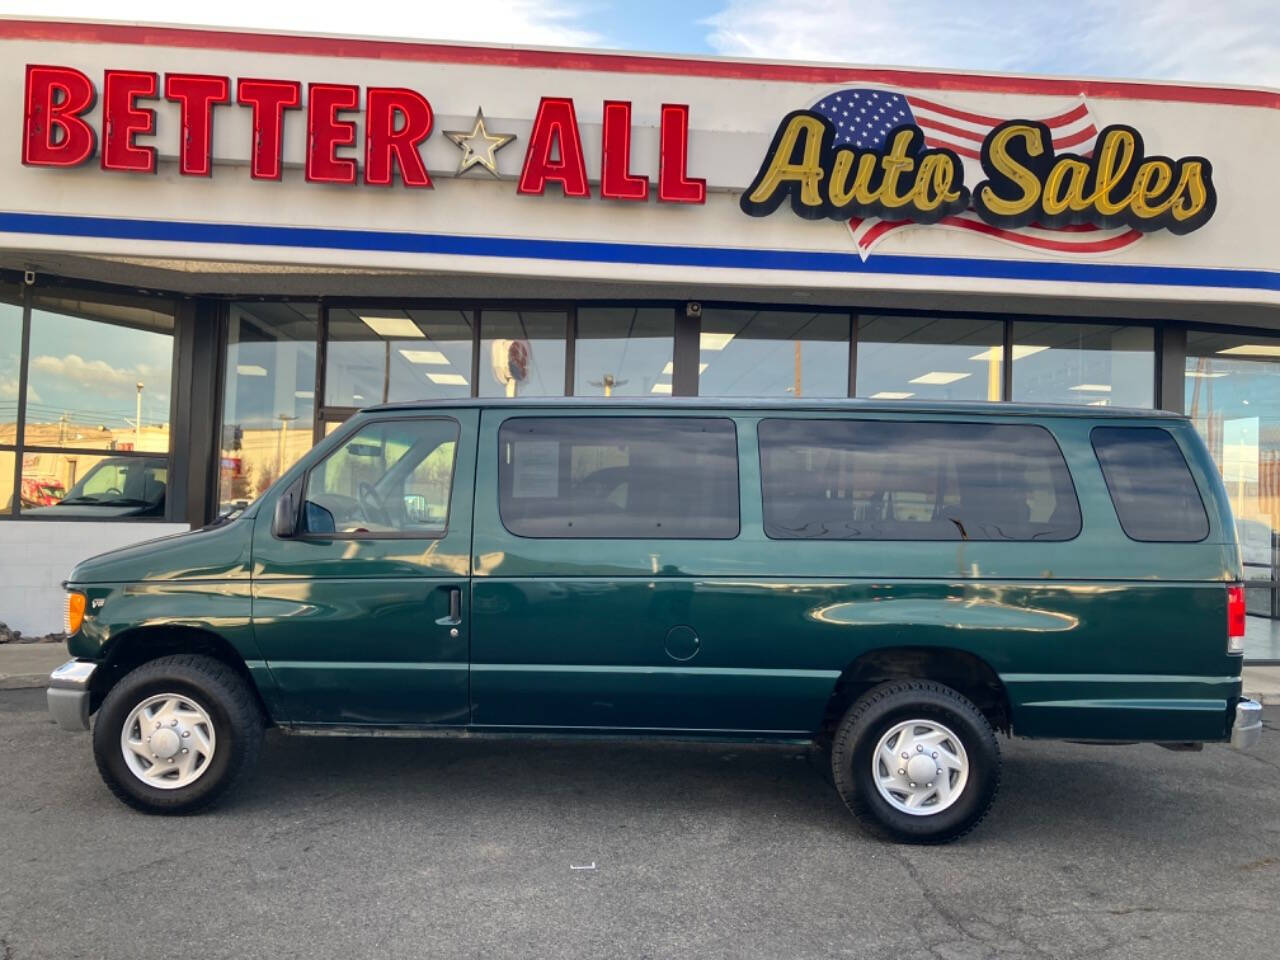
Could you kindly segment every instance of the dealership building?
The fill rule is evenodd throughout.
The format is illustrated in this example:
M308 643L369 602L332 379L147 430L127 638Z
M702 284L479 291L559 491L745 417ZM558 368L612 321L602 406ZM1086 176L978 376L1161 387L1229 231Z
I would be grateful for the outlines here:
M1271 167L1280 138L1280 93L1271 90L498 47L0 18L0 164L6 186L0 233L0 620L27 633L59 629L59 584L76 561L104 549L202 525L255 497L303 453L361 407L379 402L476 396L872 398L1119 405L1187 413L1218 462L1238 520L1249 582L1250 658L1278 659L1276 561L1280 507L1280 202Z

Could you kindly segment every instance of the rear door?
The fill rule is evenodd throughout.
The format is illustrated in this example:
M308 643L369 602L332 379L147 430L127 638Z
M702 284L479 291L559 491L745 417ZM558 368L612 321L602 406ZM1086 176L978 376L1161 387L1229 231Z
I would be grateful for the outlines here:
M302 480L304 529L297 538L277 539L270 530L274 502L262 505L254 530L254 626L258 643L280 688L287 714L293 722L353 725L449 725L465 723L468 703L468 578L477 411L465 409L425 416L381 416L355 419L329 453L309 468Z

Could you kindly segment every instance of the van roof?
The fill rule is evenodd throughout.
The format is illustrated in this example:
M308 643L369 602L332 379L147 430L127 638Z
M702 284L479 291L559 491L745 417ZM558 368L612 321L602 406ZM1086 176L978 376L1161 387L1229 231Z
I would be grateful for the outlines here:
M367 411L395 411L470 408L491 409L544 409L548 408L678 410L706 411L710 410L844 412L937 413L1003 417L1012 416L1095 419L1112 418L1144 418L1168 420L1187 420L1185 416L1167 411L1137 408L1060 404L1037 404L973 401L888 401L849 398L802 400L759 398L620 398L546 397L542 398L466 398L398 402L367 407Z

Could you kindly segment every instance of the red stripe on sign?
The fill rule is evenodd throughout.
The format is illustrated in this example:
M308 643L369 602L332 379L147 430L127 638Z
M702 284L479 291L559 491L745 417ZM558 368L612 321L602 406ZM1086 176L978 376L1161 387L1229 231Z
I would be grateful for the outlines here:
M1002 239L1030 248L1068 253L1106 253L1126 247L1142 237L1142 233L1132 229L1116 236L1089 241L1075 240L1055 240L1032 235L1021 234L978 221L949 216L942 219L939 223Z
M1067 96L1251 106L1280 109L1280 91L1102 80L1087 80L952 73L921 70L859 68L832 66L597 53L578 50L538 50L334 37L275 35L242 31L15 19L0 21L0 38L75 43L123 44L322 57L459 64L753 80L829 85L850 84L875 84L942 91Z
M1095 126L1091 124L1089 126L1069 136L1060 137L1062 138L1054 137L1053 144L1055 149L1068 148L1090 140L1096 136L1098 132Z
M1073 109L1065 113L1058 116L1045 119L1041 121L1052 129L1068 125L1077 121L1088 115L1088 108L1086 104L1081 103Z
M986 135L940 122L917 117L917 123L920 128L927 132L937 131L965 138L980 145Z
M984 125L990 128L1002 123L1002 119L989 117L960 110L925 99L914 96L908 96L907 99L913 110L918 107L931 112L972 123Z

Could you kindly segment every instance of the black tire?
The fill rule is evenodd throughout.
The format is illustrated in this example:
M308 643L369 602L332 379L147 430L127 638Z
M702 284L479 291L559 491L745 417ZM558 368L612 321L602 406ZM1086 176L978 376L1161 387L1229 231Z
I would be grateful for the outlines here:
M230 790L255 764L264 735L264 720L258 702L248 684L233 668L214 658L198 655L174 655L150 661L128 673L110 690L97 714L93 731L93 750L98 769L110 791L125 804L144 812L160 814L186 814L205 809ZM207 712L216 738L205 770L187 786L165 789L144 783L127 764L120 744L123 727L133 709L148 698L167 692L192 698Z
M995 730L973 703L952 688L924 679L885 682L867 691L850 706L836 728L831 754L831 767L835 786L845 804L864 827L880 837L906 843L933 844L952 842L972 830L988 812L997 792L1001 774L1001 757ZM914 719L938 722L958 737L968 758L968 776L956 800L938 813L918 815L900 811L881 795L875 781L872 758L880 739L897 724Z

